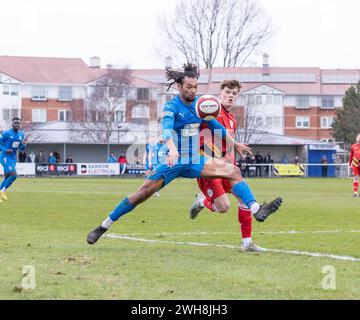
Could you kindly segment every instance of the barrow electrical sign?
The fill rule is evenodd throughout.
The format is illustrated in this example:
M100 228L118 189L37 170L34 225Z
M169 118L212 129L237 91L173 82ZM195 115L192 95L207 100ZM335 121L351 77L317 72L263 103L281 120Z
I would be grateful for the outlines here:
M120 167L118 163L81 163L77 164L77 174L80 175L119 175L120 173Z

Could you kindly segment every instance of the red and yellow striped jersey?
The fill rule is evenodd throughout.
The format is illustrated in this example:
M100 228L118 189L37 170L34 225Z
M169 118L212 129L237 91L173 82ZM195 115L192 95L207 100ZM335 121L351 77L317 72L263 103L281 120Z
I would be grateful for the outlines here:
M359 167L360 159L360 144L356 143L352 145L350 151L350 155L349 164L355 167Z
M218 147L214 145L212 137L208 137L205 135L200 143L203 147L204 143L212 151L214 156L218 158L224 158L226 161L234 164L236 161L235 159L234 146L227 146L225 138L222 142L221 153ZM216 120L225 127L230 136L234 138L236 130L236 118L231 112L227 111L222 106L221 111ZM207 126L204 122L199 129L205 129Z

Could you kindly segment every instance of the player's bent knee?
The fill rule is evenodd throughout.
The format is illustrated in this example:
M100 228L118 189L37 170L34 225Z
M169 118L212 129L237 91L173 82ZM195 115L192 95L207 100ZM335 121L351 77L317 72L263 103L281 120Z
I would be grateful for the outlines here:
M237 179L242 179L242 177L240 169L236 166L234 166L232 172L232 178Z
M227 213L225 212L229 211L230 207L230 203L215 203L216 208L218 213Z

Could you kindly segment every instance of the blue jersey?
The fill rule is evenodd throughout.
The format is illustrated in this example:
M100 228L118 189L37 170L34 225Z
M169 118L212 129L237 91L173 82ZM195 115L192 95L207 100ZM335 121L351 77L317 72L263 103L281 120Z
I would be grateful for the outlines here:
M180 156L177 162L182 164L193 163L197 164L200 160L200 141L199 137L201 123L206 122L207 126L214 134L219 135L223 138L225 138L227 134L226 129L215 119L208 121L206 121L198 117L196 113L195 106L198 99L197 96L190 105L185 105L179 96L177 96L166 103L164 107L162 123L163 135L164 142L172 138Z
M163 117L174 118L173 129L175 134L172 137L180 155L179 162L184 163L196 161L199 156L199 133L200 125L203 120L198 117L195 110L195 105L198 98L196 97L194 101L189 105L185 105L180 98L180 96L177 96L166 103L164 107Z
M0 157L6 157L14 161L16 161L17 150L23 151L25 149L24 138L24 133L21 131L17 131L16 133L13 129L9 129L11 130L5 131L1 134L0 135L0 147L1 151L0 153ZM11 148L13 152L9 155L6 151Z

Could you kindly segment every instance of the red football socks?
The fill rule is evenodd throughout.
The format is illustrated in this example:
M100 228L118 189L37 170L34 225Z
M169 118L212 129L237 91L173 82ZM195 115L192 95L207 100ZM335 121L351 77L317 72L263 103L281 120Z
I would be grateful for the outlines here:
M353 184L354 189L354 193L357 193L358 191L359 181L354 181Z
M238 211L238 219L241 226L242 239L243 238L251 238L252 228L252 215L250 210L248 209L240 208L239 206Z

